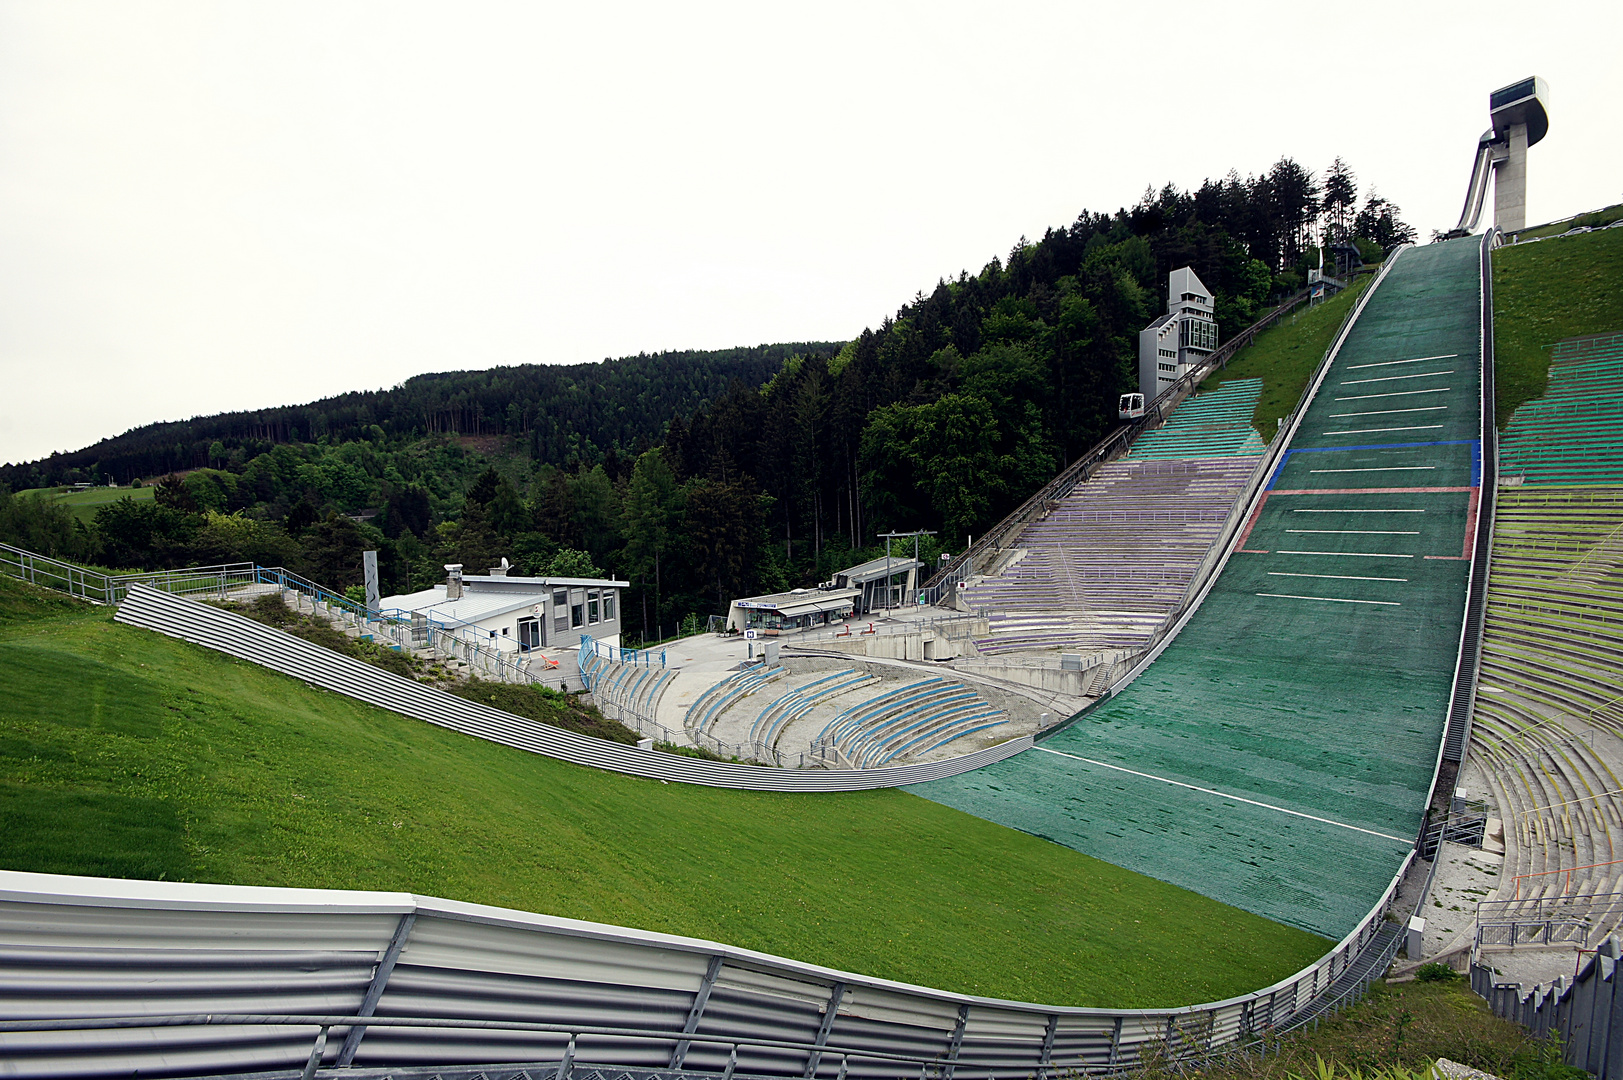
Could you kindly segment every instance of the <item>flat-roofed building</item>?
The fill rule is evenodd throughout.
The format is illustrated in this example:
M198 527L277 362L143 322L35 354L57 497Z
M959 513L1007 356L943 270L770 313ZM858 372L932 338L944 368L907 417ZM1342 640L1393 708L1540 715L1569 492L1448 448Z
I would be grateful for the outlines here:
M1139 333L1139 363L1140 391L1148 403L1174 383L1196 364L1217 349L1218 325L1213 318L1213 296L1190 267L1173 270L1169 275L1167 312Z
M611 579L508 576L501 567L486 575L462 576L460 565L448 566L448 582L418 592L382 598L378 604L381 612L418 616L479 637L485 644L508 651L527 652L533 649L578 647L582 634L616 647L620 644L620 591L630 583Z

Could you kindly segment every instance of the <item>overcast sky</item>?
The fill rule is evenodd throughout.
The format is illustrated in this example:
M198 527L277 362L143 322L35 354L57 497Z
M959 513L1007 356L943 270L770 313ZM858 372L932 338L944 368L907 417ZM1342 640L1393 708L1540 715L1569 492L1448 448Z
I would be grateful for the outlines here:
M1551 133L1529 156L1529 221L1548 220L1622 199L1623 4L1607 3L944 3L691 4L85 3L0 3L0 462L74 449L149 421L311 400L347 390L392 386L420 372L854 336L932 285L1089 210L1115 211L1152 186L1262 171L1284 154L1319 172L1339 153L1425 236L1456 221L1490 90L1535 73L1551 86Z

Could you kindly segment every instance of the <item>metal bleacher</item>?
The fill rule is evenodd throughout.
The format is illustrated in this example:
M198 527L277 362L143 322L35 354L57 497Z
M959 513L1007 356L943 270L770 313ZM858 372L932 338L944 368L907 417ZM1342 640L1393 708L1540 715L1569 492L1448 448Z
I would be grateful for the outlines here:
M1505 427L1500 440L1500 472L1508 478L1520 477L1526 484L1598 485L1623 484L1623 332L1562 341L1552 351L1548 388L1544 398L1520 406Z
M877 696L837 715L813 739L813 747L836 755L836 759L854 768L881 767L904 753L924 753L969 734L995 727L1006 719L1005 714L982 701L977 693L967 686L938 676L910 683Z
M1623 651L1623 393L1623 335L1611 334L1560 342L1553 349L1548 395L1518 408L1503 432L1499 471L1511 484L1500 489L1495 519L1480 675L1473 715L1471 753L1504 824L1505 860L1497 892L1479 915L1479 944L1552 943L1590 947L1623 921Z
M1234 380L1184 401L1163 426L1141 434L1126 457L1103 465L1021 533L1010 545L1013 556L985 578L965 585L961 596L968 607L988 612L988 635L975 642L981 655L1060 648L1089 652L1139 646L1148 640L1178 605L1245 488L1265 448L1251 421L1263 387L1260 379Z

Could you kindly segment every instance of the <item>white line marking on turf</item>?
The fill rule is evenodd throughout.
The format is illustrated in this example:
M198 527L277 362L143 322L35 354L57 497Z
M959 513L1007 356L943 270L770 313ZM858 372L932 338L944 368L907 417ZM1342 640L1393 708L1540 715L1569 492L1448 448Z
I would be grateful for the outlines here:
M1372 553L1315 551L1302 550L1278 550L1277 554L1342 556L1347 557L1366 557L1411 559L1415 557L1410 554Z
M1432 425L1388 427L1368 429L1354 429L1330 431L1324 431L1322 435L1342 435L1421 430L1433 430L1442 428L1444 424Z
M1294 509L1292 513L1425 513L1425 509Z
M1439 359L1456 358L1459 354L1439 354L1441 355L1404 360L1354 365L1350 365L1346 370L1352 370L1384 366L1422 362Z
M1336 414L1328 414L1332 418L1377 415L1384 415L1425 411L1446 411L1449 406L1437 406L1435 407L1420 407L1404 409L1382 410Z
M1280 807L1217 790L1190 784L1061 751L1038 745L1033 749L1131 775L1238 802L1391 840L1407 845L1413 845L1413 837L1399 837L1321 817Z
M1315 469L1309 471L1312 473L1341 473L1387 471L1414 471L1435 470L1436 466L1408 466L1406 467L1376 467L1333 469Z
M1268 572L1268 576L1280 576L1345 580L1377 581L1394 582L1407 582L1408 578L1317 574L1296 573L1288 572Z
M1446 387L1421 390L1383 393L1338 397L1334 398L1335 401L1363 400L1396 396L1405 396L1443 392L1447 392L1451 389Z
M1358 535L1419 535L1418 531L1351 530L1315 529L1286 529L1287 533L1337 534Z
M1313 601L1362 604L1386 606L1403 606L1398 602L1304 596L1289 594L1259 593L1254 594L1263 597L1284 598Z
M1365 384L1386 381L1398 381L1416 378L1433 377L1454 374L1454 370L1435 372L1354 380L1347 380L1337 384L1344 386Z

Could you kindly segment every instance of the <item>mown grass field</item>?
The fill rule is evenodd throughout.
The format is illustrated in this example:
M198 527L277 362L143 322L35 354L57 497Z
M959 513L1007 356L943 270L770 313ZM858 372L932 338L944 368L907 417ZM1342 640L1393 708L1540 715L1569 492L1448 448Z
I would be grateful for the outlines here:
M1517 405L1545 396L1552 345L1568 337L1623 331L1623 228L1605 231L1499 248L1493 254L1496 423L1503 428Z
M1279 421L1294 409L1314 370L1331 343L1343 317L1371 279L1366 274L1359 283L1312 309L1300 309L1257 336L1253 344L1239 352L1226 367L1207 377L1200 387L1202 392L1210 391L1233 379L1261 378L1265 385L1253 418L1253 428L1266 439L1274 437Z
M122 488L93 487L87 490L63 492L56 488L30 489L17 493L21 495L37 494L49 496L69 510L74 516L88 525L93 522L97 509L127 496L138 502L148 502L153 500L156 488L149 486L138 488Z
M1324 940L899 791L803 796L745 793L639 780L525 754L384 712L212 652L111 622L110 613L0 579L0 865L9 869L250 884L402 890L702 937L878 976L1004 998L1082 1005L1163 1006L1217 999L1268 984L1323 954Z

